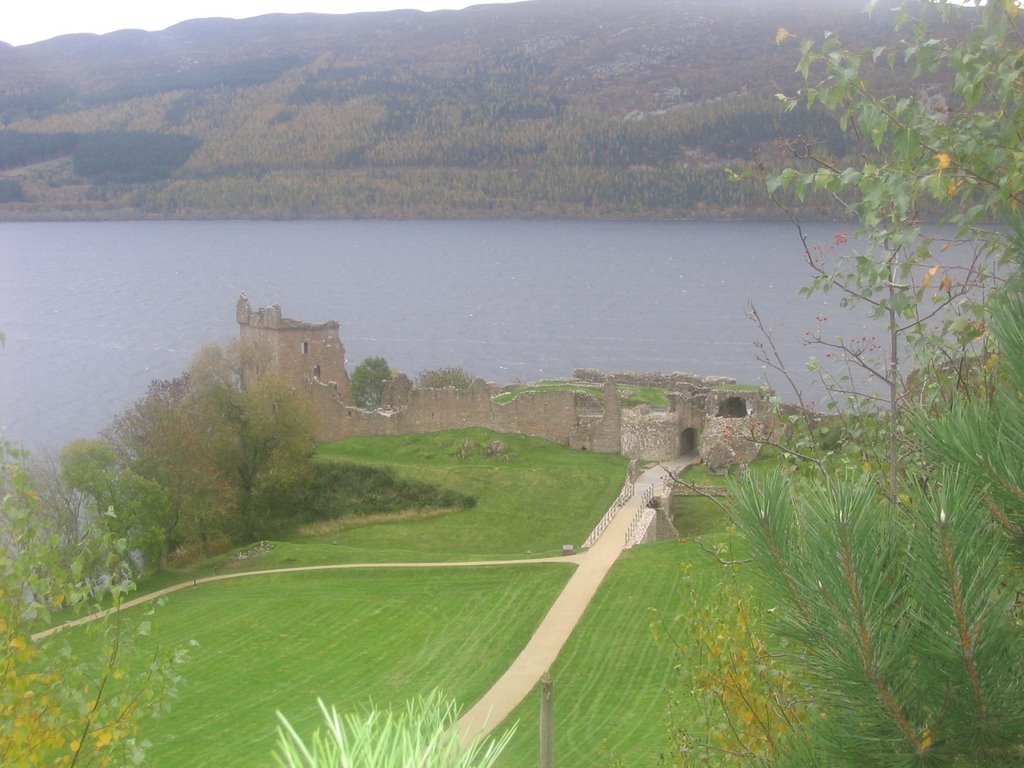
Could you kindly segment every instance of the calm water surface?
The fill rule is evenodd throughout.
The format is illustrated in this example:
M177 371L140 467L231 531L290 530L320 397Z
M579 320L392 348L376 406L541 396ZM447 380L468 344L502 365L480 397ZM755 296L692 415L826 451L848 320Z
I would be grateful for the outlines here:
M765 378L753 345L760 333L745 315L753 300L793 364L800 368L806 355L799 342L819 314L830 313L829 297L800 298L797 289L809 281L793 229L787 224L700 222L157 222L0 224L0 326L7 344L0 352L0 420L9 439L33 449L54 448L75 437L92 435L143 393L151 379L177 376L205 342L228 343L237 334L233 305L242 290L256 307L279 303L286 316L311 322L339 320L350 369L367 356L382 355L395 368L414 376L425 368L457 365L497 383L570 376L574 369L687 371L757 381ZM810 230L812 240L828 245L837 227L826 224ZM853 317L836 317L847 333L857 329Z

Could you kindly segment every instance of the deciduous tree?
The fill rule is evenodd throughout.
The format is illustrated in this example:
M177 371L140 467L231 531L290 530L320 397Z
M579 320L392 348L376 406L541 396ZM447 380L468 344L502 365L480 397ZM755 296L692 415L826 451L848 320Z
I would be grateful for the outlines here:
M312 467L310 460L314 449L312 408L305 394L294 390L276 374L269 372L241 387L241 369L232 349L227 353L212 346L201 351L190 370L195 390L193 404L204 427L203 439L209 441L210 455L219 476L231 493L235 538L251 541L280 529L285 522L297 516L297 510L290 508L301 495L303 487L311 477Z
M838 468L820 463L812 476L773 474L749 478L734 486L733 518L753 548L755 566L774 609L772 624L798 651L788 659L821 716L809 721L803 734L811 750L792 764L847 765L1018 765L1024 757L1024 668L1024 636L1014 604L1024 553L1024 457L1011 447L1024 437L1024 290L1024 232L1015 211L1024 194L1024 156L1018 151L1023 118L1016 106L1024 73L1024 51L1015 2L995 0L970 11L974 25L965 36L946 35L918 21L898 56L916 74L944 74L951 88L941 109L914 95L873 96L858 72L866 60L889 57L885 50L851 54L829 39L821 52L805 47L804 72L817 63L824 67L824 82L808 89L808 98L840 111L841 120L868 142L861 166L834 168L818 156L817 170L786 172L776 183L804 192L815 187L838 196L854 193L848 201L874 251L857 255L848 271L820 271L816 288L840 289L852 304L865 302L887 320L893 344L881 375L889 388L890 450L885 481L879 475L880 466ZM935 240L925 235L916 215L925 196L945 210L946 220L978 239L990 265L1010 260L1011 280L967 314L944 318L938 329L928 327L920 292L939 271ZM994 385L981 396L965 387L941 388L944 368L975 341L982 342ZM898 343L907 343L924 365L925 384L947 397L945 413L924 402L910 404L900 388ZM898 437L922 450L913 463L894 450ZM1009 236L979 230L984 219L1000 220ZM943 20L967 12L942 1ZM910 418L896 420L899 408Z
M196 407L192 379L187 373L172 380L155 380L149 385L146 395L116 417L103 434L114 446L121 460L141 476L160 484L167 491L168 505L167 514L161 516L162 538L160 549L160 567L165 569L170 551L181 544L203 548L206 543L223 536L225 531L225 512L229 499L227 487L216 471L200 408Z
M362 408L374 410L380 406L386 385L394 376L384 357L369 357L356 366L351 376L351 383L353 396L357 405Z
M167 707L178 681L175 666L181 657L176 652L160 651L143 663L129 661L137 635L146 631L146 623L132 625L119 614L86 625L88 652L82 653L82 636L72 645L61 632L32 634L33 630L98 607L100 601L117 606L133 587L122 568L127 544L96 526L86 530L72 557L65 558L51 529L38 523L38 499L17 456L0 444L0 765L21 767L120 766L141 764L147 745L139 730L142 719ZM97 563L102 579L91 570Z
M1011 0L994 0L981 7L964 7L943 1L909 5L922 15L906 15L898 22L907 36L900 45L855 51L844 49L836 34L828 33L820 47L804 41L799 69L808 84L798 96L782 97L789 109L827 107L858 146L852 163L836 157L809 136L790 143L791 150L804 162L769 178L768 188L772 196L790 190L800 202L812 194L827 195L858 225L857 246L841 232L833 244L812 244L800 233L806 260L815 277L806 293L832 291L842 307L863 309L885 327L885 337L835 338L823 327L811 337L837 365L824 379L837 404L887 414L887 455L864 457L877 466L888 465L890 486L895 486L899 463L905 461L902 414L917 405L939 404L953 388L971 389L970 360L985 351L984 299L996 286L1003 245L998 230L988 226L1003 217L1007 206L1024 203L1024 155L1019 151L1024 115L1017 107L1024 62L1018 6ZM881 67L904 75L900 90L878 94L871 83ZM941 235L925 218L935 217L954 228ZM913 383L906 378L912 367L922 372ZM822 373L828 371L819 359L811 364ZM800 210L787 207L796 222Z
M68 487L83 494L88 503L87 525L101 526L117 536L125 539L130 549L140 550L150 562L160 554L171 509L167 491L158 483L145 478L120 463L113 446L104 439L75 440L65 446L61 453L61 478Z

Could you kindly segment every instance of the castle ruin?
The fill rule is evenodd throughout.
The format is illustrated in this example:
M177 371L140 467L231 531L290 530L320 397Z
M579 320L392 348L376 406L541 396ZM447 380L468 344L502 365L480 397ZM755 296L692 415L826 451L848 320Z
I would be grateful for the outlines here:
M245 376L258 376L263 370L273 370L297 390L307 391L315 407L317 440L330 441L356 436L395 435L475 427L542 437L578 450L620 454L635 460L666 461L697 450L711 471L720 471L734 464L748 465L756 455L759 445L749 437L761 431L768 415L767 391L751 388L736 389L734 379L678 373L606 373L585 369L576 370L569 383L603 388L603 400L585 391L527 391L504 403L494 399L507 390L477 378L467 390L418 388L402 373L390 383L380 410L370 411L355 407L337 321L314 324L284 318L279 304L254 311L244 293L235 306L243 350L251 350ZM669 408L623 407L620 395L631 387L659 387L669 393Z

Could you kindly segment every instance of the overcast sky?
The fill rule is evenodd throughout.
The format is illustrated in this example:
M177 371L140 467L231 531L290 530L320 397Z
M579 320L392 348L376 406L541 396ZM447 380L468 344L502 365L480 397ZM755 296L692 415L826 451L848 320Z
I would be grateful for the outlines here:
M16 45L31 43L64 34L80 32L104 33L122 29L161 30L186 19L216 17L244 18L278 12L316 12L336 14L409 8L424 10L457 9L486 2L514 2L518 0L369 0L3 0L0 9L0 40Z

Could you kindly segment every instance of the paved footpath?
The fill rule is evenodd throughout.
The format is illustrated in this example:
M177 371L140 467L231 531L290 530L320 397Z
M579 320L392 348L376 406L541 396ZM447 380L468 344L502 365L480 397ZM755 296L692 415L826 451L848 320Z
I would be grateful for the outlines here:
M663 466L659 465L645 471L634 483L633 494L620 508L595 544L580 556L576 556L578 567L526 646L510 667L488 692L458 722L460 741L466 744L489 734L522 702L551 666L608 572L624 548L629 525L641 510L644 495L652 487L659 492L670 472L677 472L683 467L695 461L695 457L685 457Z
M526 646L506 672L483 697L458 722L460 738L465 744L484 737L496 728L529 693L551 666L608 572L624 548L630 525L639 512L650 489L659 492L670 472L675 473L697 459L692 455L648 469L634 483L632 496L626 499L593 546L578 555L518 560L455 562L334 564L220 574L182 583L126 601L119 608L124 609L147 603L171 593L221 580L276 574L349 569L398 568L475 567L552 562L577 564L577 568ZM66 628L96 620L120 609L110 608L34 634L32 640L40 640Z

